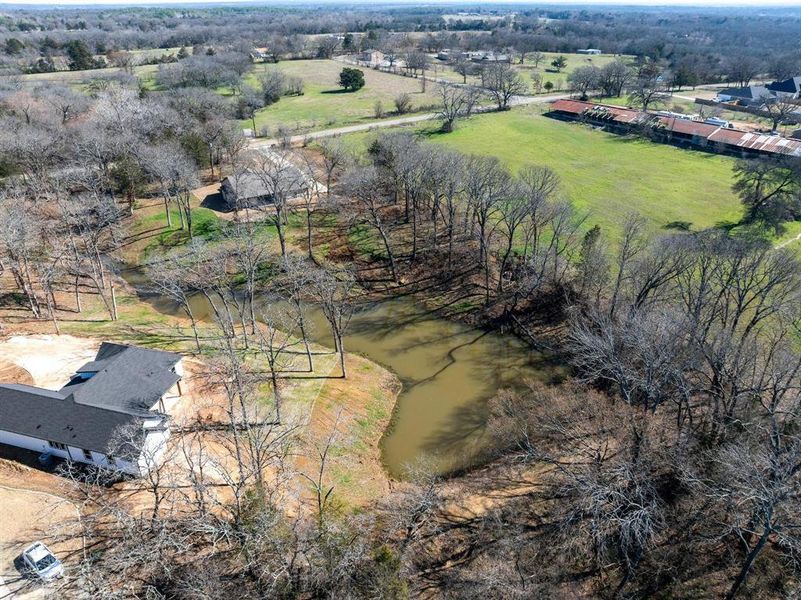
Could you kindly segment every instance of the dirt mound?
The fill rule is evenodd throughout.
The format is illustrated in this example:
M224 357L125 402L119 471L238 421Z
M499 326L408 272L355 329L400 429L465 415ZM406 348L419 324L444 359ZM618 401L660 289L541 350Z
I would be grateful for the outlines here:
M34 381L33 378L27 370L13 363L0 359L0 383L10 383L34 385Z

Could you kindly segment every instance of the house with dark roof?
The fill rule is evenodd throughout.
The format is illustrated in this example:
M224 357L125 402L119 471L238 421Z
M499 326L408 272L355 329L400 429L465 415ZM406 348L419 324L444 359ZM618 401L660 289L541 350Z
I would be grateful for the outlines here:
M287 161L276 161L274 168L261 169L257 172L249 169L245 169L224 178L221 183L220 190L222 196L229 209L236 210L248 207L256 207L275 203L276 198L280 195L284 201L299 197L314 183L301 172L299 168Z
M718 100L724 102L734 102L746 106L759 106L776 97L774 93L767 87L763 86L749 86L741 88L728 88L720 91L717 95Z
M139 476L143 475L160 461L169 433L170 415L182 393L183 362L179 354L119 344L103 342L94 360L82 366L60 390L55 391L27 385L0 384L0 443L76 462L90 464Z
M792 99L801 99L801 75L781 81L775 81L765 87L778 97Z

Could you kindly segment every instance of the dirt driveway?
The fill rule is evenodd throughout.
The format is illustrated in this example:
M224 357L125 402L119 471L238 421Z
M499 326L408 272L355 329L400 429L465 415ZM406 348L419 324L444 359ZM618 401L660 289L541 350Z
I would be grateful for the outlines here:
M66 335L27 335L25 336L13 336L0 342L0 362L13 363L29 373L35 385L57 391L66 384L77 369L87 362L94 360L100 344L97 340L82 338ZM26 383L14 381L4 381L4 383Z
M42 541L60 558L68 563L71 555L80 551L80 541L75 539L65 542L60 540L67 532L67 527L74 527L77 512L75 506L67 500L51 493L14 487L0 484L0 599L11 598L29 599L42 598L59 587L60 582L45 584L24 577L21 573L20 554L25 547L37 540Z
M0 460L0 599L40 599L57 590L60 582L45 584L22 577L19 558L24 547L38 540L42 541L68 566L74 563L74 553L80 551L81 543L66 529L75 526L77 513L74 505L62 496L64 489L63 481L55 475L34 469L10 457ZM99 341L64 335L28 335L11 337L0 341L0 375L3 383L26 383L57 390L67 383L78 368L95 357ZM62 541L66 537L73 538L68 542Z

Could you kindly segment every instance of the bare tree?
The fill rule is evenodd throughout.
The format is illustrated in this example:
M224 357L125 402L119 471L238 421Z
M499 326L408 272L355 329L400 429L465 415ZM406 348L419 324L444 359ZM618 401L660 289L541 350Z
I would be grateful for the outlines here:
M465 196L468 203L468 211L472 218L473 223L478 227L479 252L478 261L484 269L486 302L489 303L490 295L490 272L491 268L490 257L493 235L497 226L496 216L499 210L499 204L508 194L511 181L511 174L502 166L497 159L473 156L468 159L467 170L467 175L464 186Z
M445 133L453 131L457 119L467 115L469 110L471 110L474 103L473 96L470 90L464 87L451 84L439 84L438 91L441 104L439 117L443 120L442 129Z
M622 60L618 59L600 68L599 76L599 84L605 96L614 97L622 96L623 92L627 85L631 82L633 74L631 68Z
M345 362L344 335L349 325L354 309L352 294L355 283L353 275L348 272L341 272L333 274L321 269L316 269L312 282L312 291L314 300L320 307L331 329L335 345L335 350L339 353L342 378L346 378L347 374Z
M390 270L393 281L397 281L398 275L395 256L389 241L385 212L389 205L378 171L373 167L365 167L352 170L345 174L345 188L349 197L353 203L352 217L368 224L376 230L380 236L389 261Z
M483 88L486 88L495 101L499 110L507 110L512 99L516 96L525 94L527 91L527 87L520 75L511 65L505 62L494 62L483 69L481 75Z
M351 162L351 157L347 148L342 142L339 137L325 139L321 143L321 149L326 177L326 193L330 198L331 190L331 186L334 175L339 172Z
M786 122L790 116L796 112L801 110L801 104L799 101L786 96L780 96L776 97L769 95L760 98L760 109L769 116L772 122L772 130L776 131L780 125Z

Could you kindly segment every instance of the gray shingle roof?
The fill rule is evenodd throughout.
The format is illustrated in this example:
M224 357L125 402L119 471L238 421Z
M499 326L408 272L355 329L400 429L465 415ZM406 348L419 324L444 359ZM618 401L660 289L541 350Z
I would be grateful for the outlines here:
M105 342L101 345L95 360L81 367L77 372L82 374L97 373L87 380L74 379L60 390L64 393L72 393L75 397L76 402L120 411L137 413L148 410L181 378L171 370L182 359L179 354Z
M721 91L720 94L727 95L733 97L757 100L764 97L774 96L767 87L761 86L750 86L743 88L728 88Z
M32 386L13 384L0 384L0 430L11 432L100 452L106 452L118 429L135 422L141 423L144 418L164 418L160 414L147 411L181 378L172 370L182 357L178 354L110 343L102 343L95 360L79 368L79 374L96 373L88 379L75 378L57 392Z
M117 431L136 421L141 421L143 416L156 417L153 413L138 416L77 403L72 395L49 391L31 386L0 384L0 429L7 431L40 439L58 442L71 446L106 453Z
M796 77L791 78L781 81L775 81L768 85L767 89L777 92L783 92L793 94L798 93L801 89L801 75Z
M249 170L224 178L221 185L222 194L226 202L232 206L238 203L242 205L250 205L261 202L272 202L274 193L279 192L288 198L299 196L309 184L308 180L298 168L290 164L286 164L274 173L263 177Z

